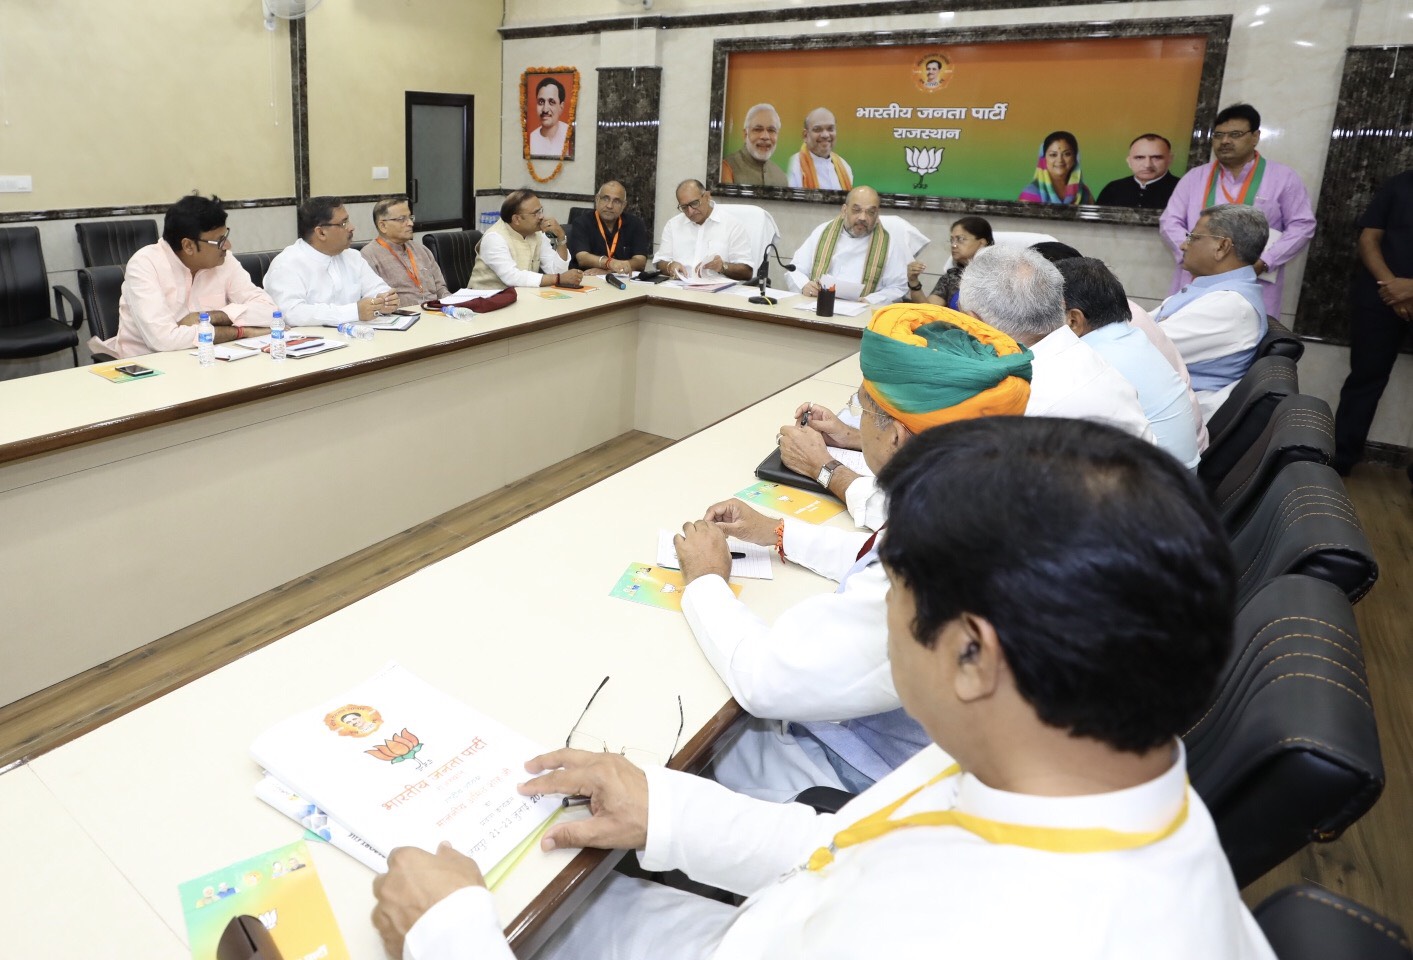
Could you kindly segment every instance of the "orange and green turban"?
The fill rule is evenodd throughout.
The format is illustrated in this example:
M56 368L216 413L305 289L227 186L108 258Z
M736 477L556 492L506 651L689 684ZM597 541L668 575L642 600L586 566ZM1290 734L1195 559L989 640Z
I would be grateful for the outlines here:
M908 303L893 305L877 310L863 336L860 362L864 378L864 388L881 409L915 433L947 422L996 415L1023 415L1029 399L1032 353L1007 335L966 314L937 305Z

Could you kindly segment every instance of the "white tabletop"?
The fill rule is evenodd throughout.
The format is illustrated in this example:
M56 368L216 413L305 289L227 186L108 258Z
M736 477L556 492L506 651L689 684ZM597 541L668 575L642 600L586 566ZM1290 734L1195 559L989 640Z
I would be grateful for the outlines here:
M608 592L630 562L653 562L657 531L700 517L707 506L754 482L753 467L768 451L776 430L806 400L840 407L857 385L857 362L846 360L518 524L115 721L0 778L12 824L43 809L64 821L43 832L56 876L11 887L0 911L16 929L44 902L62 895L100 853L123 877L105 899L85 904L85 924L55 923L49 930L63 948L48 955L88 955L74 946L135 894L151 909L132 924L186 934L176 885L212 869L290 841L301 831L250 794L260 772L247 753L254 735L275 722L372 674L391 659L549 748L560 745L602 676L613 677L593 705L593 728L611 743L666 753L677 728L676 696L681 695L686 721L683 744L729 702L729 692L706 661L680 614L610 598ZM382 956L370 921L372 872L330 847L313 854L354 957ZM776 560L774 581L745 581L741 598L766 619L833 584ZM497 908L508 924L573 856L534 850L496 893ZM143 956L182 955L166 946ZM830 522L847 527L847 514Z

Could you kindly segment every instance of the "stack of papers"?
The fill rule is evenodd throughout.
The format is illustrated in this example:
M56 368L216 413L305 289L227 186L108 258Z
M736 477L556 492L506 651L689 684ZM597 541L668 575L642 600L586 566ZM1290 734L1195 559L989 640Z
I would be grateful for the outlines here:
M408 845L432 851L445 840L486 869L501 877L537 837L560 807L557 799L521 796L515 787L527 777L523 764L545 750L419 679L394 663L369 680L264 732L252 743L251 753L267 774L256 790L259 797L375 870L385 869L385 858L394 847Z

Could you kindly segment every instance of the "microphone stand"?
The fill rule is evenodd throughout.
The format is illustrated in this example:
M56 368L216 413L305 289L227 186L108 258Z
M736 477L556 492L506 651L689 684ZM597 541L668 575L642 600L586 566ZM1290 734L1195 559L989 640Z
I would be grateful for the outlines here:
M756 304L769 305L778 305L778 299L767 296L766 292L768 280L768 261L763 257L762 265L753 281L758 283L759 295L750 297L748 302ZM781 257L774 243L769 243L765 250L765 254L773 254L776 261L786 272L793 272L798 268L793 264L786 264Z

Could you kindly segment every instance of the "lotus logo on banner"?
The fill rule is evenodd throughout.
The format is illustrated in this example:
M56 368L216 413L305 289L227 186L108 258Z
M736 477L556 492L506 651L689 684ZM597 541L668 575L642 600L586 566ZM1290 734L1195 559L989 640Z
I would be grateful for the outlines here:
M927 174L937 171L943 159L944 148L940 147L927 148L923 147L905 147L905 156L907 167L910 171L918 174L918 180L913 188L920 189L927 186L923 179Z

